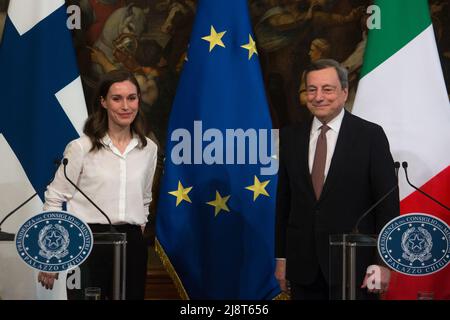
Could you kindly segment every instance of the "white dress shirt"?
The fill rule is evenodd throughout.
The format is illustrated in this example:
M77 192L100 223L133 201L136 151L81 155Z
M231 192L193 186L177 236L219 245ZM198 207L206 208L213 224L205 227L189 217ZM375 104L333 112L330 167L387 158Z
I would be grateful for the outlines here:
M157 145L148 138L145 148L140 148L140 139L134 135L123 154L114 146L108 134L102 140L105 147L99 150L91 151L92 144L88 136L83 136L69 143L64 151L64 157L68 159L67 170L68 177L106 213L113 224L130 224L143 226L147 223L148 210L152 197L151 189L157 162ZM67 211L74 214L87 223L108 224L106 218L78 191L64 177L63 164L58 169L54 179L45 192L45 199L44 210L61 210L63 202L67 201Z
M339 132L342 122L344 115L344 109L342 109L340 113L327 124L330 129L326 132L327 144L327 153L325 167L325 181L326 179L334 152ZM320 134L321 129L320 128L323 124L315 117L314 117L311 128L309 146L309 159L308 157L309 165L309 171L311 174L313 164L317 141Z

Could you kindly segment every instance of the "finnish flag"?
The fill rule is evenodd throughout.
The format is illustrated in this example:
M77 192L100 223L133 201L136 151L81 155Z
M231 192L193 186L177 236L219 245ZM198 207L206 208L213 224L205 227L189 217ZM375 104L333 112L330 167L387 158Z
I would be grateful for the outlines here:
M43 197L46 186L54 172L54 160L60 158L67 143L80 136L87 115L87 111L70 32L66 25L67 15L64 0L11 0L9 6L0 47L0 205L0 219L37 191L38 196L8 219L2 227L3 231L16 233L20 225L30 217L42 211ZM0 299L65 298L65 281L61 277L52 292L43 292L37 281L36 273L22 262L17 255L14 243L0 243Z

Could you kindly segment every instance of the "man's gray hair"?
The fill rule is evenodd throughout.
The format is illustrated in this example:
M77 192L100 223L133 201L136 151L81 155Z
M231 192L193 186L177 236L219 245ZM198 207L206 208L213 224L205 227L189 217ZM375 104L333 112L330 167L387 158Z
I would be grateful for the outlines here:
M336 70L341 86L343 89L348 88L348 70L339 63L336 61L332 59L320 59L313 62L306 68L304 76L305 84L306 82L307 76L310 72L324 69L332 67Z

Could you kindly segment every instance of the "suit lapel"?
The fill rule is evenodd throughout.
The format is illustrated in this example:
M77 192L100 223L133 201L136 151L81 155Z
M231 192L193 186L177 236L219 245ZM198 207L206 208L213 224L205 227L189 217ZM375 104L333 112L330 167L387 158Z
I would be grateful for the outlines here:
M332 189L337 183L336 182L340 180L339 178L340 172L342 172L341 168L343 168L345 164L346 153L351 152L351 148L355 135L352 131L351 119L351 115L346 110L345 112L340 129L333 156L331 161L329 170L319 201L323 200Z
M303 175L300 181L305 181L307 184L307 188L310 192L311 196L315 199L315 195L312 182L311 175L309 169L309 144L310 134L312 123L312 117L309 121L305 121L301 126L300 129L298 145L301 157L299 160L300 167L300 171Z

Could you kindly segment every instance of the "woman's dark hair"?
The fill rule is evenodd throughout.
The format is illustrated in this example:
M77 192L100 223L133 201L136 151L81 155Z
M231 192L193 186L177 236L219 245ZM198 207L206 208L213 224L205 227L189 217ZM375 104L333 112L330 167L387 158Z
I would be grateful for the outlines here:
M131 125L131 133L137 134L140 140L140 148L145 147L147 144L145 133L146 125L144 116L142 115L140 98L141 94L139 85L133 74L124 70L114 70L104 74L100 78L92 104L92 112L89 116L84 126L84 134L89 137L93 145L91 151L95 150L99 150L105 145L101 142L108 130L108 119L107 110L101 105L101 98L105 99L111 86L118 82L129 81L133 83L137 89L137 93L139 98L139 107L135 118Z

